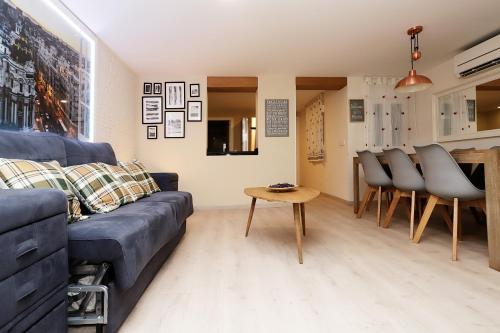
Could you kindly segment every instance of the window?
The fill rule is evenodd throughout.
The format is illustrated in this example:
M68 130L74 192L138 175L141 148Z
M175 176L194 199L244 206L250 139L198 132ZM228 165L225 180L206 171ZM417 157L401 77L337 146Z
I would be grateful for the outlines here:
M207 155L253 155L258 154L256 102L257 78L215 77L208 78L207 123Z

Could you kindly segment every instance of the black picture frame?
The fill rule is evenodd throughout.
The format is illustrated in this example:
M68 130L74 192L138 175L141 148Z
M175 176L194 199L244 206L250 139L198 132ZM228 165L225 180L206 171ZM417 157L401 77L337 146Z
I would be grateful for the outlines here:
M179 81L171 81L165 82L164 89L164 95L165 101L164 106L166 110L177 110L186 108L186 99L185 86L185 82ZM180 95L175 90L182 90Z
M349 102L350 118L350 122L364 122L365 120L365 112L364 99L350 99Z
M190 122L202 122L202 116L203 112L202 101L188 101L187 104L187 121ZM195 104L199 105L199 119L191 117L190 106Z
M175 139L181 139L185 138L186 134L186 122L185 111L181 110L177 110L179 111L165 111L164 134L164 138ZM169 119L168 114L180 114L179 119L182 119L182 136L169 136L168 134L167 127L169 124Z
M190 97L200 97L200 84L190 84ZM198 88L195 91L194 95L193 93L193 88Z
M143 94L146 95L151 95L153 90L152 83L148 82L144 82L143 87Z
M154 83L153 86L153 94L156 95L162 95L162 83Z
M143 96L142 99L142 124L148 125L161 124L163 123L163 100L161 96ZM148 100L157 100L159 103L160 108L159 111L160 116L158 121L152 122L145 121L145 113L144 115L145 109L145 101L147 101Z
M154 125L150 126L147 126L147 139L150 140L156 140L158 137L158 126ZM154 135L150 135L153 133L149 131L153 129L154 127Z

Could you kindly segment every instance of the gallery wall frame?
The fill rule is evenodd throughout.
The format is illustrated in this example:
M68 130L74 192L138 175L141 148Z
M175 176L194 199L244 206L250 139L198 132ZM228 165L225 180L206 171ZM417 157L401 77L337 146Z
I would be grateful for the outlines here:
M161 95L162 93L162 83L154 83L153 88L153 94L157 95Z
M144 82L143 89L143 94L146 95L151 95L152 93L152 83L148 82Z
M190 84L190 97L200 97L200 84Z
M185 123L186 125L185 116L185 111L165 111L164 135L164 138L185 138Z
M156 140L158 137L158 126L154 125L150 126L147 126L147 139L150 140Z
M163 123L163 115L162 96L142 96L142 124L159 124Z
M186 105L185 82L177 81L172 81L170 82L165 82L164 93L165 91L165 109L169 110L174 109L186 109Z
M202 120L202 114L203 110L202 105L202 101L188 101L187 104L187 121L190 122L201 122Z

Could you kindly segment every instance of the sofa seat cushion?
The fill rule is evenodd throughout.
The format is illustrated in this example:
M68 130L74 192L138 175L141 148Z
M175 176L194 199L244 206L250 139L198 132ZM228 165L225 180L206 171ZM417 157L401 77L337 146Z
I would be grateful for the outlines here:
M127 289L135 283L137 277L158 250L177 235L179 228L176 218L176 206L170 203L148 202L139 201L122 207L110 213L92 215L89 219L70 225L68 229L69 249L69 256L73 259L86 260L93 263L108 262L112 264L117 284L120 288Z
M177 214L177 223L180 227L184 222L193 212L193 203L192 196L189 192L175 191L166 191L154 193L150 196L142 199L138 202L162 202L171 203L175 205Z

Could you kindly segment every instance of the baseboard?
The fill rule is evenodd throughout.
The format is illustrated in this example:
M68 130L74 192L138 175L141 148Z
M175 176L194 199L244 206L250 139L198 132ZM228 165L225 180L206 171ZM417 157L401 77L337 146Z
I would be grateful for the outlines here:
M344 199L327 193L321 192L321 195L329 198L342 203L349 205L353 205L353 201L349 201Z
M250 207L250 201L248 204L228 205L217 205L199 206L195 206L194 209L199 211L208 210L219 210L242 209L249 209ZM257 200L255 209L262 208L270 208L290 206L292 204L289 204L281 202L268 202L261 200Z

